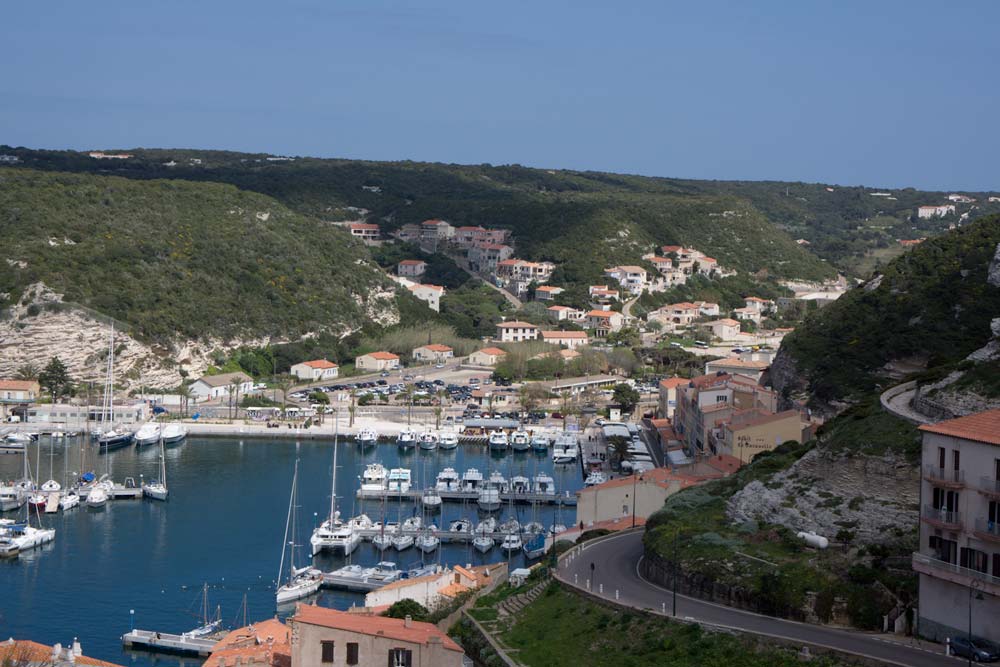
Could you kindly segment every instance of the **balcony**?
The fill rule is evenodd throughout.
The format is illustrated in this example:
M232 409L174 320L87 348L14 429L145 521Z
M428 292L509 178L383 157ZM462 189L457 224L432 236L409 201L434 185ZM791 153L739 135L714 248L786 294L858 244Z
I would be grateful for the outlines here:
M962 529L962 517L960 512L934 508L928 505L924 505L921 515L921 519L927 523L940 528L958 531Z
M995 596L1000 594L1000 578L989 574L962 567L956 564L938 560L933 556L917 552L912 554L912 567L916 572L948 581L963 586L968 587L973 580L980 582L984 591Z
M979 492L993 499L1000 500L1000 480L984 476L980 478L980 481L978 487Z
M976 518L975 525L974 534L981 539L998 542L1000 542L1000 523L982 518Z
M932 465L924 465L923 478L936 486L947 488L960 489L965 486L964 471L960 470L952 470L940 468Z

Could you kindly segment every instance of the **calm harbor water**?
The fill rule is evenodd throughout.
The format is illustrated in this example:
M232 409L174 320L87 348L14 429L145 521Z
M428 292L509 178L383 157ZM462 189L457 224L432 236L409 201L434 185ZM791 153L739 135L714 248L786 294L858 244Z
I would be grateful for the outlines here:
M333 441L191 438L165 451L170 502L118 500L97 511L82 506L65 514L42 515L42 523L57 530L55 542L9 561L0 561L0 634L65 645L77 636L89 656L129 665L198 665L199 660L123 650L119 637L130 628L130 609L136 627L166 632L183 632L197 625L203 584L208 583L210 607L221 605L222 619L231 627L239 624L244 593L251 621L275 615L274 583L277 578L294 461L300 459L300 526L298 564L307 562L309 533L329 512ZM390 521L421 512L418 505L368 501L363 505L354 498L365 463L379 461L387 467L411 467L415 486L428 486L443 467L453 467L460 473L474 466L486 475L495 468L505 475L551 473L559 490L577 491L582 485L578 466L554 466L549 457L528 452L497 457L480 446L460 446L457 450L401 453L394 444L384 444L363 453L352 441L340 441L337 477L338 504L345 518L363 511L376 521L385 513ZM39 467L41 480L79 471L81 446L86 457L85 469L105 473L109 463L114 479L159 477L158 448L127 448L103 456L80 438L52 442L44 435L38 445L29 445L31 468ZM384 559L406 568L422 561L449 564L483 564L507 559L498 547L484 556L465 544L442 545L438 552L424 555L416 549L380 554L366 541L351 555L351 561L367 566ZM463 516L479 521L477 507L448 502L432 520L438 527ZM318 596L319 605L342 609L363 602L363 595L325 590ZM547 526L554 522L573 524L575 508L537 507L537 520ZM18 477L23 463L21 455L1 455L0 480ZM325 571L341 566L343 559L326 556L315 561ZM514 508L522 523L532 519L530 506ZM514 568L524 562L520 553L510 560ZM506 506L497 516L504 519L510 512Z

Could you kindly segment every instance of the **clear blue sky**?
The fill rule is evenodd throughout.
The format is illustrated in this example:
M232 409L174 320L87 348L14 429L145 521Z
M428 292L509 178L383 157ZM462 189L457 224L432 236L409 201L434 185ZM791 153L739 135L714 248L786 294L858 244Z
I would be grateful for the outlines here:
M337 157L531 165L713 179L773 179L945 189L1000 189L1000 2L849 1L663 2L566 0L526 2L331 0L136 2L132 0L4 2L4 62L0 79L0 143L45 148L195 147Z

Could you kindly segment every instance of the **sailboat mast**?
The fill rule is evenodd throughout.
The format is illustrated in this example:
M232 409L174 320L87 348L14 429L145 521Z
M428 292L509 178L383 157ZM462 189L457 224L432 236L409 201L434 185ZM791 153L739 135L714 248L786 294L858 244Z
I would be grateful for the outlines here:
M293 477L293 486L290 498L288 513L286 520L286 524L284 536L281 560L279 566L279 571L277 579L280 583L282 577L284 562L286 548L288 544L288 537L292 516L292 509L294 502L294 495L295 479L297 476L298 461L296 461L295 474Z
M331 530L335 519L336 503L336 485L337 463L337 457L339 430L339 419L335 425L335 437L333 459L332 480L330 512L329 518Z
M290 581L295 578L295 558L297 527L297 509L298 505L297 488L297 482L298 460L297 458L293 478L291 520L290 551L289 564L290 562Z

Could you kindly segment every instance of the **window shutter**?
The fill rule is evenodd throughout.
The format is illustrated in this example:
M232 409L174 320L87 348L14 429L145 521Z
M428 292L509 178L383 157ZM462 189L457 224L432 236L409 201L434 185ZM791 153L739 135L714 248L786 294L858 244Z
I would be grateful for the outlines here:
M412 667L412 650L405 650L404 655L404 667Z

